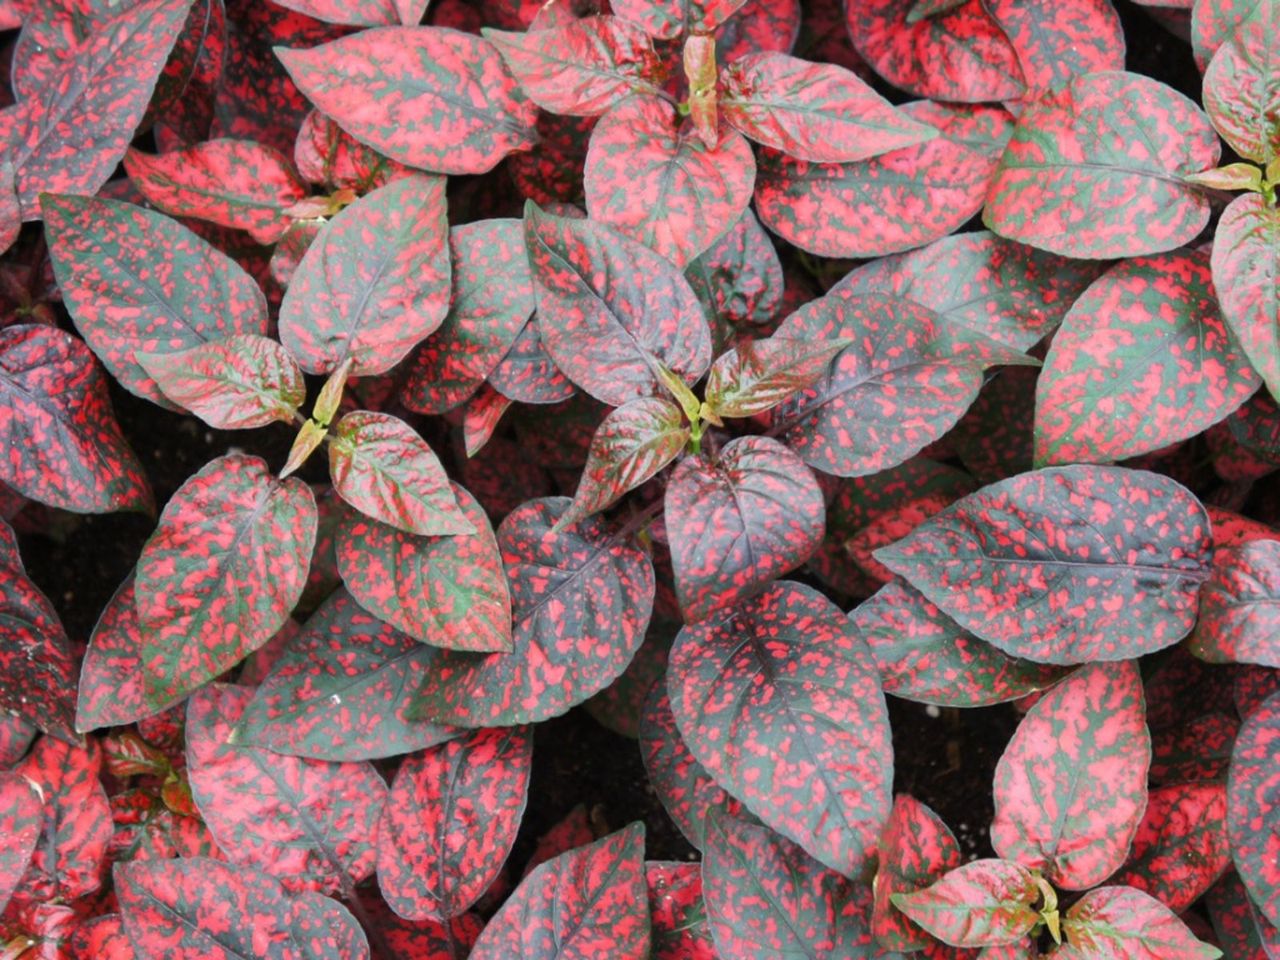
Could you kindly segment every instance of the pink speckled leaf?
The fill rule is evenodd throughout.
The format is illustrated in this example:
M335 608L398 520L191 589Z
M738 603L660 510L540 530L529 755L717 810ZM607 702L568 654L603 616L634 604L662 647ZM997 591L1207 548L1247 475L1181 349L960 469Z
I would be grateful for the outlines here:
M142 653L145 635L138 620L133 579L131 575L117 590L101 613L90 638L81 668L75 727L80 732L113 726L122 726L153 714L177 702L184 694L178 694L171 702L152 707L145 698Z
M1199 940L1188 926L1166 906L1142 891L1123 886L1108 886L1091 890L1067 910L1062 919L1062 927L1069 944L1065 956L1074 960L1085 960L1090 957L1116 957L1122 960L1214 960L1222 954L1220 950Z
M1077 76L1098 71L1124 70L1126 46L1120 19L1110 0L1084 0L1063 4L1050 0L987 0L985 8L1015 49L1026 88L1015 109L1020 108Z
M719 417L749 418L773 408L797 391L809 387L827 372L833 357L849 344L845 340L809 340L773 337L755 341L744 341L719 356L710 369L705 390L706 406Z
M354 26L379 26L397 24L399 18L394 0L281 0L279 5L325 22Z
M702 894L701 864L685 862L647 861L645 865L652 927L652 960L718 960L707 922Z
M11 895L24 876L42 830L44 819L42 798L35 784L18 772L0 771L0 909L7 905Z
M944 874L960 866L962 860L960 848L952 832L934 811L908 794L898 794L895 799L889 818L879 840L877 870L873 885L874 896L871 929L878 943L888 949L912 951L929 948L932 939L908 919L890 900L894 894L915 892L930 886Z
M1246 14L1239 26L1227 35L1204 71L1203 98L1205 108L1216 129L1241 157L1268 165L1280 152L1280 71L1277 67L1274 40L1280 25L1280 5L1271 0L1255 0L1251 3L1229 4L1205 3L1207 7L1236 8Z
M1270 924L1280 928L1280 867L1275 852L1280 843L1280 751L1275 747L1280 741L1280 694L1274 694L1250 715L1239 732L1232 755L1228 784L1227 822L1232 858L1252 901Z
M1199 620L1190 641L1189 650L1200 658L1214 663L1241 662L1280 668L1280 540L1259 540L1237 547L1221 548L1215 552L1212 574L1202 589Z
M1234 199L1223 213L1216 229L1211 259L1213 285L1223 317L1236 342L1265 383L1272 397L1280 398L1280 279L1280 213L1259 194L1247 193Z
M892 903L914 922L944 943L959 947L1001 946L1022 942L1040 919L1033 906L1042 895L1031 871L1016 861L989 858L975 860L949 871L929 886L918 891L892 894Z
M1151 760L1151 738L1147 729L1141 679L1133 661L1085 666L1050 690L1027 712L997 765L994 783L995 815L990 833L996 853L1042 872L1055 886L1068 890L1084 890L1106 880L1124 863L1147 803L1147 770Z

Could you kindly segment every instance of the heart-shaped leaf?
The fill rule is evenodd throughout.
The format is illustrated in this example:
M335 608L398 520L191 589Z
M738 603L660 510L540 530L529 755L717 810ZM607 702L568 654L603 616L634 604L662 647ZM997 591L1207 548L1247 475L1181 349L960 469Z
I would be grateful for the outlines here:
M420 712L437 721L469 727L523 724L556 716L608 686L627 667L643 638L651 614L655 586L652 565L646 553L612 534L599 518L586 518L569 529L552 531L572 502L567 498L543 498L527 502L506 516L497 533L514 606L513 651L484 654L442 650L430 663L418 695Z
M280 309L280 339L309 374L329 374L350 358L352 377L382 374L396 365L418 341L438 329L449 308L450 272L444 177L413 176L399 179L357 200L324 226L297 268Z
M463 515L440 462L429 446L412 428L394 416L357 410L344 416L333 429L330 447L330 470L336 491L349 504L374 519L408 533L433 536L475 533L475 529Z
M0 460L0 480L28 498L78 513L100 513L128 509L151 511L153 499L144 473L115 421L104 376L86 345L60 329L42 324L17 324L0 329L0 403L8 414L0 424L0 437L8 454Z
M1170 251L1192 240L1207 223L1209 201L1183 178L1217 165L1220 145L1205 115L1191 100L1151 78L1119 71L1102 71L1073 79L1025 108L991 184L984 213L984 223L1001 236L1066 256L1104 259Z
M772 828L801 845L810 855L842 874L853 876L868 862L889 809L892 753L884 698L866 648L839 609L811 588L784 581L737 605L733 615L723 621L686 626L677 638L669 662L667 684L673 712L688 748L709 774Z
M1085 0L1067 5L1058 4L1051 0L989 0L983 6L1015 49L1026 89L1014 109L1020 109L1053 89L1064 85L1076 76L1101 71L1124 70L1126 46L1120 18L1109 0Z
M1252 900L1267 921L1280 928L1280 869L1274 854L1280 833L1280 752L1275 748L1280 739L1280 694L1274 694L1249 716L1238 734L1231 757L1228 785L1227 823L1233 861Z
M1211 260L1213 285L1224 319L1239 346L1263 380L1273 397L1280 398L1280 283L1280 213L1259 194L1247 193L1234 199L1223 213L1216 228Z
M291 423L307 394L302 372L288 350L274 340L255 334L236 334L221 340L205 343L183 350L159 353L137 352L136 360L156 387L174 404L195 414L216 429L242 429L262 426L275 421Z
M771 409L799 390L807 388L825 374L833 357L849 344L845 341L809 341L780 337L773 337L761 340L742 342L719 356L710 369L705 390L706 404L719 417L748 418Z
M1220 950L1198 940L1192 930L1167 907L1147 894L1130 887L1108 886L1089 891L1066 912L1062 920L1062 928L1071 947L1081 952L1066 955L1082 958L1097 956L1115 957L1119 960L1214 960L1222 955Z
M140 207L103 199L45 194L41 204L55 277L76 328L106 367L126 389L169 408L173 407L135 358L138 353L164 353L187 349L234 334L266 334L268 305L256 284L233 260L169 217Z
M240 744L234 732L255 692L248 688L216 684L197 692L188 703L186 761L193 800L218 844L233 863L262 870L278 878L292 894L306 890L349 894L353 885L372 875L376 863L375 839L387 789L379 773L367 762L338 763L279 755L259 747Z
M707 322L694 292L673 264L643 245L593 221L552 216L528 202L525 213L525 235L538 305L538 318L543 344L555 363L575 383L597 399L614 406L662 390L651 363L654 357L687 383L694 383L709 366L711 345Z
M874 900L871 928L878 944L888 949L911 951L929 948L932 939L910 922L893 904L892 895L912 893L930 886L943 875L959 867L962 860L960 848L952 832L935 812L908 794L899 794L895 799L889 818L879 841L877 871L873 886Z
M173 215L196 218L247 231L258 243L269 244L279 239L293 222L287 212L307 195L307 188L288 159L273 148L249 140L216 139L182 150L153 156L132 149L123 158L132 183L155 206Z
M375 759L409 753L441 743L458 734L451 728L408 718L411 694L420 684L426 665L438 653L364 611L346 590L339 588L322 604L288 646L245 708L236 731L237 742L257 745L284 755L339 761Z
M665 494L665 523L670 544L677 594L686 622L702 621L717 611L735 605L781 575L800 565L816 549L823 536L825 512L818 482L797 455L777 441L767 437L741 437L727 443L717 457L686 457L674 469Z
M40 835L44 821L42 798L35 784L19 773L10 771L0 771L0 909L4 908L25 874Z
M558 957L608 957L614 960L648 960L651 951L650 922L644 864L644 824L636 823L594 843L570 851L542 864L530 873L489 922L470 955L470 960L541 960Z
M1280 27L1280 5L1271 0L1257 0L1247 4L1215 4L1211 6L1236 7L1243 13L1250 10L1213 55L1204 73L1203 96L1205 108L1215 127L1240 156L1267 165L1280 153L1280 74L1276 70L1274 39Z
M391 909L405 919L446 921L468 909L493 882L511 850L525 809L532 756L532 736L526 727L480 729L405 759L396 774L384 808L377 841L378 886Z
M361 516L347 514L338 530L336 545L337 565L348 588L360 605L391 625L432 646L471 651L511 650L511 603L500 553L489 521L478 502L456 483L452 488L464 519L475 528L475 533L436 537L416 536Z
M13 161L23 220L34 220L40 217L39 196L43 191L92 195L99 190L115 170L137 130L167 58L187 18L192 0L142 0L95 24L81 44L30 89L1 126Z
M1259 540L1237 547L1219 549L1215 553L1212 573L1201 593L1199 621L1190 642L1191 653L1210 662L1245 662L1280 668L1280 540Z
M1147 802L1147 771L1151 761L1151 738L1147 729L1141 679L1133 661L1087 665L1052 688L1026 714L999 761L994 779L995 813L991 829L992 845L998 854L1044 874L1054 885L1068 890L1088 889L1107 879L1124 863Z
M277 49L276 53L297 85L310 101L353 137L405 165L445 174L483 173L509 153L530 148L535 142L533 127L537 111L505 69L495 48L480 38L444 27L387 27L371 28L311 49Z
M639 486L654 476L679 455L691 434L678 405L663 397L643 397L629 402L609 413L601 423L594 436L573 503L558 522L559 528L570 526L580 519L605 509L628 491Z
M1019 863L1000 859L980 859L951 870L927 888L914 892L892 894L892 903L912 920L944 943L959 947L982 947L1012 944L1022 941L1037 923L1040 917L1033 906L1041 896L1040 888L1031 872Z
M556 27L513 33L487 29L482 34L498 51L526 94L539 106L554 114L574 116L599 116L633 93L655 93L662 80L663 66L645 32L620 17L604 15L570 20Z
M367 960L369 952L364 932L346 908L330 898L313 893L291 897L277 879L257 869L204 858L154 860L121 864L115 868L115 886L127 935L145 956L201 957L210 960L232 960L252 956L279 956L299 960Z
M1087 460L1120 460L1157 450L1200 433L1238 408L1258 387L1258 378L1230 335L1216 304L1208 253L1185 250L1127 260L1104 274L1073 304L1051 346L1037 385L1035 455L1038 463L1066 463Z
M741 217L750 202L755 175L755 161L749 143L736 131L724 131L712 149L690 127L683 124L674 106L658 96L634 96L612 109L595 125L587 155L583 182L589 216L648 246L683 269Z
M875 551L875 558L908 581L961 626L1013 656L1059 664L1133 658L1174 644L1194 627L1199 586L1208 577L1211 543L1208 518L1195 496L1174 481L1156 474L1114 467L1078 465L1032 471L983 488L925 521L903 540Z
M147 703L159 709L214 678L269 640L280 628L299 599L306 580L319 516L310 488L296 478L278 482L261 459L236 453L217 458L188 480L168 502L138 561L135 585L137 615L145 635L142 652Z

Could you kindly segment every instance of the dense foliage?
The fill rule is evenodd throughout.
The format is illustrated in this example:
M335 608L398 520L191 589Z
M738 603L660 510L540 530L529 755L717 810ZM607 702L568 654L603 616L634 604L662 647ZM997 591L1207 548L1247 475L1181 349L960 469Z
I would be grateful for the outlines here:
M1101 0L782 0L236 0L0 0L9 82L0 135L0 960L260 957L405 960L850 960L918 954L931 960L1277 960L1280 940L1280 0L1174 0L1142 10ZM642 822L611 823L578 809L511 864L552 721L569 711L629 738L655 794L697 857L654 859ZM1010 720L993 769L991 822L966 839L902 783L902 764L942 742L893 738L902 703L957 729L982 710ZM89 635L65 631L62 582L28 566L55 542L80 555L110 552L79 516L133 511L149 534ZM154 425L175 463L185 437L228 438L220 455L172 483L130 447ZM1140 44L1190 52L1187 78L1125 71Z

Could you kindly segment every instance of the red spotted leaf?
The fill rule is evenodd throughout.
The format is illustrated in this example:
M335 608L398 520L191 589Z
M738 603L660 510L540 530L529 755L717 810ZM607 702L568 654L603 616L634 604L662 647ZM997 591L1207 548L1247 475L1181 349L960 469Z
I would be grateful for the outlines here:
M1209 201L1183 178L1217 165L1220 149L1214 131L1201 110L1186 97L1148 77L1116 71L1103 71L1075 78L1025 108L991 184L983 216L988 227L1004 237L1067 256L1101 259L1157 253L1174 249L1195 238L1209 218Z
M1033 906L1041 897L1040 888L1030 870L1015 861L997 859L979 859L953 869L923 890L892 894L892 903L915 923L946 944L959 947L982 947L1012 944L1022 941L1037 923L1040 917Z
M396 0L280 0L279 5L325 22L353 26L376 26L393 25L400 22ZM399 0L408 7L413 0Z
M1205 901L1219 944L1224 949L1227 960L1273 960L1280 948L1280 932L1260 916L1250 899L1238 875L1232 870L1208 892Z
M1252 713L1241 728L1232 753L1228 783L1227 822L1232 858L1252 901L1270 924L1280 928L1280 864L1275 853L1280 844L1280 749L1280 694L1272 696Z
M306 387L302 373L289 351L275 341L257 334L236 334L226 338L201 344L184 350L156 353L138 351L135 358L155 386L173 403L195 414L216 429L242 429L261 426L277 421L291 423L305 399Z
M768 148L762 151L755 192L756 207L762 221L779 235L805 250L823 256L872 258L894 253L933 242L961 226L982 208L983 200L998 157L1012 127L1006 113L997 107L962 107L914 101L898 109L906 118L938 128L939 136L918 145L898 149L864 161L840 164L820 164L792 158Z
M195 694L188 704L186 761L193 800L217 843L233 863L262 870L278 878L292 893L307 890L325 892L346 891L372 874L375 866L377 829L387 791L380 774L367 762L338 762L283 756L257 746L242 744L234 732L255 692L245 687L213 685Z
M1134 887L1156 898L1175 913L1181 913L1206 892L1232 864L1226 828L1227 800L1225 784L1218 782L1199 782L1170 785L1151 790L1146 811L1135 836L1127 864L1111 878L1113 883Z
M1207 514L1191 493L1166 476L1122 468L1079 465L1035 470L983 488L928 519L902 541L876 551L875 558L908 581L961 626L1013 656L1059 664L1128 659L1169 646L1187 634L1194 624L1200 583L1207 578L1211 544Z
M465 453L468 458L476 456L493 437L503 417L514 401L489 385L485 385L466 402L463 412L463 437Z
M665 397L643 397L624 404L607 415L593 437L586 464L572 505L557 523L560 528L570 526L582 518L600 512L626 493L653 477L681 453L691 433L678 406Z
M1216 551L1212 573L1202 589L1199 620L1190 642L1191 653L1210 662L1244 662L1280 668L1280 540L1259 540L1236 547L1221 548Z
M44 818L42 797L36 785L18 772L0 771L0 909L7 905L11 895L25 874L43 828Z
M939 313L944 322L958 324L1020 350L1028 350L1059 325L1076 299L1100 273L1100 266L1092 262L1072 260L1003 239L983 230L946 237L918 250L887 257L865 264L848 275L838 286L859 293L879 293L909 299Z
M493 882L511 850L525 808L532 753L532 735L526 727L480 729L406 759L397 771L383 813L377 841L378 886L391 909L405 919L447 921L468 909Z
M1127 886L1106 886L1089 891L1062 916L1062 928L1069 944L1064 956L1081 960L1091 957L1114 957L1118 960L1214 960L1222 954L1220 950L1199 940L1188 926L1166 906L1142 891Z
M703 867L703 882L708 924L719 956L736 958L759 957L872 957L875 953L860 892L854 882L816 861L801 848L768 829L715 812L709 817Z
M71 901L94 892L100 888L108 841L112 832L111 815L107 797L99 778L102 764L102 753L96 742L90 739L86 745L74 745L46 736L38 739L16 772L35 785L43 804L43 817L40 834L26 874L14 895L14 903L37 903L58 898Z
M679 629L679 623L655 617L637 653L622 675L609 686L584 704L584 709L601 725L618 734L632 740L639 740L641 720L648 694L656 688L665 687L659 681L665 677L670 648ZM659 603L655 602L656 611L660 611Z
M81 341L56 328L39 324L18 324L0 330L0 439L8 452L0 461L0 480L26 497L58 508L81 513L100 513L126 509L151 511L152 498L146 477L115 422L104 376L88 348Z
M81 335L116 379L131 392L174 409L136 359L138 353L164 353L191 348L233 334L266 334L268 305L256 284L235 262L174 220L146 209L109 200L45 194L41 202L53 267L63 299Z
M652 960L718 960L707 922L702 895L701 864L685 862L647 861L645 865L652 927Z
M1266 164L1280 154L1280 72L1276 69L1274 41L1280 26L1280 6L1272 0L1255 0L1251 3L1205 4L1251 11L1225 39L1204 70L1203 97L1205 108L1215 127L1240 156Z
M307 188L287 158L271 147L248 140L216 139L182 150L153 156L131 149L123 160L132 182L150 203L170 214L201 219L229 227L247 230L258 243L271 243L279 239L293 222L286 211L307 196Z
M134 583L132 575L117 590L101 613L95 626L81 667L79 693L75 718L75 729L79 732L124 725L154 714L178 701L183 694L179 694L169 702L153 707L145 697L142 656L145 634L138 620Z
M1096 280L1072 306L1051 346L1037 385L1035 455L1038 463L1119 460L1158 450L1199 433L1237 409L1258 387L1258 378L1230 335L1216 304L1208 253L1184 250L1126 260Z
M652 565L647 555L633 545L611 536L603 520L588 517L567 530L552 531L571 504L569 498L544 498L527 502L506 516L497 533L514 606L513 651L486 654L443 650L430 664L418 694L420 711L434 720L469 727L528 723L556 716L608 686L624 671L643 639L652 607L655 586Z
M612 960L649 960L651 941L644 859L644 824L637 823L589 845L577 848L546 862L530 873L486 926L470 955L470 960L548 960L555 957L608 957Z
M908 794L899 794L895 799L888 821L879 839L877 871L873 886L874 899L871 928L878 944L888 949L912 951L930 947L931 939L905 917L892 903L893 894L913 893L930 886L944 874L960 866L962 858L956 838L935 812Z
M1153 737L1153 756L1150 775L1152 784L1175 783L1196 780L1220 779L1225 776L1230 765L1231 753L1240 725L1236 717L1218 712L1211 712L1182 723L1156 731Z
M125 931L143 956L163 956L177 960L233 960L245 957L279 957L294 960L368 960L369 950L365 935L355 918L339 902L313 892L291 897L278 879L260 870L201 857L137 862L117 865L114 875Z
M799 390L807 388L825 374L833 357L849 344L845 340L815 341L774 337L761 340L743 342L718 357L711 367L705 390L706 404L719 417L748 418L771 409Z
M859 476L878 472L902 463L952 428L981 389L984 369L998 363L1035 363L1010 348L959 327L946 327L936 313L910 300L878 294L860 295L838 286L827 295L802 307L783 322L775 336L811 342L840 340L851 341L835 358L828 372L811 387L796 393L773 413L781 437L810 467L839 476Z
M558 367L545 347L542 332L542 326L536 314L523 327L509 349L490 374L488 386L507 400L529 404L556 404L571 398L577 393L575 386Z
M361 198L326 224L299 264L280 309L280 339L309 374L329 374L350 358L352 377L382 374L396 365L416 343L439 327L449 309L450 266L443 177L404 177Z
M664 68L648 36L634 24L619 17L604 15L575 19L553 28L514 33L485 29L484 38L496 48L526 94L537 105L554 114L574 116L599 116L633 93L656 93L662 82Z
M1280 280L1280 213L1259 194L1247 193L1234 199L1223 213L1216 229L1211 261L1214 288L1226 325L1273 397L1280 398Z
M1124 70L1126 46L1119 16L1109 0L1082 0L1067 5L1048 0L989 0L984 6L1015 49L1026 88L1018 105L1019 109L1077 76L1098 71Z
M46 191L92 195L99 190L115 170L141 122L159 76L187 18L192 0L142 0L95 24L73 55L56 64L31 88L0 127L0 140L7 140L24 221L40 218L39 193Z
M509 153L533 146L536 106L527 100L491 45L480 38L444 27L382 27L369 29L309 50L277 48L277 54L305 96L353 137L405 165L445 174L483 173Z
M446 925L432 921L407 921L395 915L380 897L372 891L360 896L367 915L374 927L378 928L389 951L398 960L456 960L469 952L484 925L483 920L474 912L463 914Z
M760 53L744 56L726 65L720 75L721 90L718 101L720 114L732 126L751 139L799 159L817 163L849 163L928 141L937 135L932 128L896 110L856 74L834 64L816 64L780 53Z
M994 782L995 814L991 829L992 845L998 854L1041 872L1056 886L1068 890L1087 889L1109 878L1125 861L1147 803L1147 772L1151 759L1151 738L1147 729L1141 679L1133 661L1087 665L1049 691L1027 712L997 765Z
M741 437L729 442L716 457L689 456L677 464L665 493L665 519L680 606L687 623L701 621L717 611L732 607L805 561L823 539L825 513L822 494L815 478L795 453L769 437Z
M896 579L849 613L851 621L869 646L879 670L884 691L903 699L949 707L978 707L1015 700L1053 685L1064 673L1063 669L1009 656L960 627L914 588Z
M687 747L711 776L772 828L797 843L823 864L851 876L867 864L889 809L892 756L884 698L866 648L839 609L810 588L784 581L737 605L731 618L683 628L672 650L667 681L673 711Z
M336 761L375 759L408 753L444 742L458 733L451 728L408 718L411 695L437 651L396 630L363 610L346 590L339 588L320 606L288 646L245 708L236 731L237 740L286 755Z
M652 36L659 39L674 39L684 32L697 33L710 33L735 14L747 0L618 0L610 5L614 13L641 26Z
M1016 49L980 0L964 0L932 16L913 18L914 0L867 0L848 6L848 26L858 53L888 82L919 97L956 102L977 102L1018 99L1026 88Z
M460 486L452 485L462 516L474 529L475 533L433 537L412 534L360 516L347 514L338 531L336 543L337 564L346 585L360 605L385 622L423 642L445 648L474 651L511 650L511 602L501 557L491 526L478 501Z
M75 668L71 647L57 613L47 598L28 577L13 542L12 530L0 520L0 710L63 740L75 740L72 713L75 684Z
M0 768L8 768L17 764L24 756L38 732L38 729L13 713L7 712L0 716Z
M412 175L413 171L386 157L352 137L319 111L312 110L302 125L295 144L293 157L296 168L307 181L336 190L350 188L361 194L382 187L393 180Z
M163 708L223 672L272 638L297 603L306 581L318 521L317 508L309 486L294 478L278 482L261 459L236 453L214 460L186 482L169 501L138 562L135 586L137 616L144 633L142 657L147 705Z
M703 310L688 283L671 262L641 244L593 221L556 217L526 204L525 232L538 307L538 321L543 345L554 362L568 377L596 399L615 406L662 390L651 361L657 358L688 384L697 380L710 364L710 334Z
M139 956L133 942L125 931L120 913L109 913L80 923L73 932L68 945L72 960L138 960Z
M727 227L739 219L750 203L756 163L749 144L737 131L724 130L714 148L707 146L691 125L683 125L674 106L657 96L634 96L617 106L598 122L592 134L584 172L585 203L592 219L603 222L658 252L683 269L720 237Z
M784 283L780 261L772 242L749 207L734 225L715 243L686 267L685 276L713 323L713 334L718 342L739 326L753 328L772 321L782 302Z

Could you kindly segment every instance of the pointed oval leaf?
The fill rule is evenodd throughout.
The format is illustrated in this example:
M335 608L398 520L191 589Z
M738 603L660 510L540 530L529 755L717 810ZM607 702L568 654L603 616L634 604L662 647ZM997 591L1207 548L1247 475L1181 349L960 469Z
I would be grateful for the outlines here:
M572 398L578 390L555 363L545 347L542 335L542 326L536 313L523 327L506 353L489 375L488 386L507 400L530 404L556 404Z
M1175 644L1194 626L1199 586L1208 576L1211 545L1208 517L1195 496L1171 479L1144 471L1085 465L1037 470L985 487L928 519L906 538L876 551L874 556L967 629L1011 655L1046 663L1066 664L1131 658Z
M447 921L468 909L493 882L511 850L525 809L532 756L532 735L526 727L480 729L406 759L397 772L384 809L377 840L378 886L391 909L405 919Z
M1102 71L1074 79L1025 108L991 184L984 213L985 225L1002 236L1051 252L1082 258L1107 258L1151 254L1171 250L1193 240L1209 219L1209 200L1183 179L1218 164L1220 146L1204 113L1188 98L1148 77L1117 71Z
M387 788L377 771L367 762L334 763L321 760L282 756L262 748L239 743L234 732L255 692L248 688L216 684L197 692L188 703L186 760L193 799L218 844L232 862L262 870L278 878L292 892L346 890L373 874L376 860L375 842Z
M532 499L507 515L497 532L514 608L513 651L484 654L443 651L430 663L418 695L420 711L438 721L472 727L528 723L556 716L608 686L624 671L643 639L652 608L655 585L652 564L646 554L628 542L613 537L602 520L588 517L567 530L552 531L572 503L567 497Z
M313 893L291 898L277 879L259 870L201 857L144 861L118 865L114 873L125 930L144 956L165 956L180 960L234 960L245 957L287 957L291 960L367 960L369 953L366 938L354 917L336 901Z
M874 900L871 928L877 942L885 948L906 951L928 949L931 938L910 922L893 904L891 898L896 894L913 893L930 886L943 875L960 867L962 859L960 848L952 832L935 812L908 794L898 794L878 846L878 864L873 886Z
M980 707L1017 699L1051 686L1064 674L1063 669L1009 656L960 627L908 583L895 579L849 613L850 619L869 646L878 667L885 692L904 699L947 707Z
M664 69L648 36L631 22L615 16L601 15L575 19L548 29L533 29L521 34L485 29L482 35L494 46L531 100L553 114L576 116L599 116L633 93L654 93L660 86Z
M99 513L130 509L151 511L152 497L145 474L116 424L105 379L87 346L62 330L41 324L17 324L0 329L0 404L7 414L0 422L0 437L8 453L0 461L0 480L28 498L77 513Z
M1280 398L1280 279L1280 212L1259 194L1247 193L1234 199L1223 213L1216 228L1211 260L1213 286L1226 324L1273 397Z
M1066 463L1087 460L1119 460L1158 450L1200 433L1238 408L1258 387L1258 378L1230 335L1216 304L1207 253L1183 250L1147 257L1134 257L1113 268L1092 284L1071 308L1053 342L1037 385L1035 451L1037 463Z
M117 590L101 613L90 638L81 669L74 728L81 733L105 727L122 726L152 715L175 704L181 696L153 708L147 701L144 688L145 678L142 656L145 636L137 615L134 579L131 575Z
M1030 870L1018 863L999 859L979 859L952 870L927 888L916 892L894 894L891 901L916 923L943 942L956 947L985 947L1017 943L1025 938L1040 919L1033 906L1042 894Z
M1120 19L1110 0L1083 0L1065 5L1049 0L990 0L984 6L1015 49L1026 88L1017 106L1018 110L1076 76L1101 71L1124 70L1126 46Z
M644 824L635 823L594 843L569 851L539 866L527 876L485 928L470 955L470 960L550 960L561 957L608 957L612 960L648 960L651 951L650 922L644 866Z
M450 272L444 177L411 176L397 180L357 200L326 224L298 266L281 306L280 339L310 374L328 374L351 358L351 377L381 374L395 366L419 340L437 330L449 308Z
M708 819L703 879L707 921L720 957L839 957L860 960L876 954L855 883L822 865L796 845L767 829L715 812Z
M1087 665L1046 693L1026 714L999 761L994 779L995 814L991 830L992 844L998 854L1041 872L1056 886L1069 890L1087 889L1107 879L1124 863L1147 803L1147 771L1151 761L1151 738L1145 723L1145 706L1140 676L1132 660L1116 663Z
M1078 957L1101 956L1115 957L1119 960L1214 960L1222 955L1220 950L1198 940L1192 930L1166 906L1142 891L1123 886L1107 886L1089 891L1067 911L1062 920L1063 930L1071 946L1080 951Z
M444 27L390 27L371 28L308 50L279 48L276 52L296 84L311 102L352 136L389 157L406 165L444 174L483 173L511 152L530 148L535 142L533 127L538 112L506 70L495 48L480 38Z
M805 561L822 540L826 512L818 482L797 455L777 441L767 437L740 437L727 444L716 458L690 456L680 462L672 474L665 496L665 523L670 544L676 589L686 622L698 622L718 611L735 605Z
M44 819L42 798L36 785L18 772L0 771L0 909L7 905L11 895L25 874L43 827Z
M260 289L238 264L170 217L139 207L104 199L46 194L40 199L55 277L77 330L116 379L132 393L174 408L135 358L138 353L165 353L187 349L234 334L266 334L268 306Z
M1280 74L1275 65L1274 39L1280 27L1280 6L1270 0L1256 0L1251 4L1220 4L1226 7L1254 8L1216 51L1204 72L1203 97L1205 108L1215 127L1241 157L1268 164L1280 153Z
M592 219L603 222L664 256L682 269L709 247L744 212L750 202L755 173L755 161L749 143L736 131L724 131L714 148L708 147L690 126L683 125L674 106L657 96L634 96L615 107L595 126L587 155L583 181L587 208Z
M1216 663L1233 662L1253 663L1280 668L1280 540L1258 540L1238 547L1222 548L1215 552L1212 574L1202 590L1198 623L1190 641L1190 651L1202 659Z
M405 754L441 743L458 734L454 729L408 717L412 693L420 683L427 665L437 652L365 612L341 586L315 612L286 649L245 708L236 731L237 740L286 755L336 761L374 759Z
M673 711L687 746L706 771L773 829L800 844L812 856L833 869L852 877L867 863L889 810L892 755L884 698L865 646L837 608L811 588L783 581L739 606L725 621L684 627L672 648L667 681Z
M452 485L463 518L474 527L475 533L436 537L419 536L349 513L339 528L335 545L338 568L346 585L360 605L384 621L423 642L443 648L474 651L510 650L512 625L511 602L502 560L493 531L481 506L463 487Z
M155 206L173 215L195 218L246 231L259 243L273 243L281 237L292 223L287 211L307 195L307 188L286 157L269 146L246 140L216 139L182 150L153 156L131 149L123 159L132 184Z
M1229 772L1227 822L1232 858L1252 901L1270 924L1280 928L1280 867L1274 853L1280 840L1280 749L1280 694L1274 694L1248 717L1235 741Z
M150 379L171 402L195 414L215 429L243 429L261 426L277 421L291 423L307 394L302 372L288 350L274 340L255 334L236 334L221 340L201 344L184 350L159 353L138 352L135 359Z
M671 262L639 243L593 221L552 216L527 203L525 235L538 305L538 322L543 345L557 366L575 383L597 399L614 406L661 391L650 358L660 360L688 384L697 381L710 363L711 342L706 318L689 284Z
M626 493L653 477L681 453L691 433L678 406L664 397L644 397L629 402L609 413L601 423L594 436L572 505L558 522L561 527L570 526L582 518L602 511Z
M748 418L771 409L799 390L808 388L826 372L833 357L849 344L846 340L812 341L775 336L767 339L743 342L718 357L710 369L705 390L706 404L720 417Z

